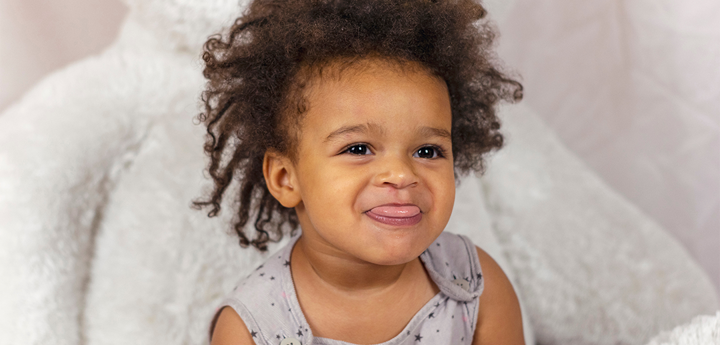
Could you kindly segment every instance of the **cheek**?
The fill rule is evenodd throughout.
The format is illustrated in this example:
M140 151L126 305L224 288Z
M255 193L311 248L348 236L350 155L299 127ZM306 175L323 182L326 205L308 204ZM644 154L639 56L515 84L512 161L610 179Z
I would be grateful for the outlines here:
M451 183L444 184L440 193L441 193L440 199L442 199L441 205L438 205L438 207L448 220L451 213L454 205L455 195L455 184L453 180Z
M361 191L367 180L364 173L359 169L348 170L341 167L335 167L324 162L318 162L316 166L321 168L302 171L301 188L301 196L306 208L315 215L325 215L332 214L331 219L348 213L340 213L336 211L342 210L346 211L355 207L358 195Z
M436 211L438 216L438 220L446 222L448 221L454 205L455 195L456 189L454 175L454 171L451 171L449 175L447 172L432 177L433 181L432 186L432 193L434 196L434 208Z

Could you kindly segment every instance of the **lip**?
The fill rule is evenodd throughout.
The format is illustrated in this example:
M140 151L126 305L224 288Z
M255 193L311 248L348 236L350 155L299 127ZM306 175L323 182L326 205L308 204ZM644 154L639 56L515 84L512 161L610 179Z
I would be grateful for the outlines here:
M401 227L414 225L420 222L422 218L422 213L419 207L413 204L385 204L383 205L377 206L365 212L366 215L371 219L380 223L393 226L399 226Z

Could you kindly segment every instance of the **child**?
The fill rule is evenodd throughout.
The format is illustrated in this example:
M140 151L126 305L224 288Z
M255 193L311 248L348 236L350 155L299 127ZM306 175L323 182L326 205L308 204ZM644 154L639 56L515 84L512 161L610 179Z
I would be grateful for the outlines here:
M225 38L213 37L205 44L205 76L209 81L203 96L206 108L200 119L208 125L209 139L204 150L211 156L209 171L216 186L208 201L196 201L196 206L211 206L210 217L218 214L223 194L235 176L240 182L238 218L234 226L243 247L252 246L265 252L267 243L291 235L290 243L238 284L217 313L211 327L211 344L523 344L520 309L511 284L494 260L464 237L443 232L453 208L456 175L483 169L482 155L503 145L494 108L499 100L520 100L522 87L502 74L494 64L490 48L494 35L488 25L476 22L486 14L482 6L470 0L255 0ZM243 230L253 212L255 234Z

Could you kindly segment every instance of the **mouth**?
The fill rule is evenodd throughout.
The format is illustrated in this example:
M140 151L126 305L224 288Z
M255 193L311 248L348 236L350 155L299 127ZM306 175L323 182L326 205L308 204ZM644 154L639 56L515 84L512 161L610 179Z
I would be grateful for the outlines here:
M410 204L387 204L385 205L377 206L365 212L367 216L375 221L388 225L395 226L411 226L417 224L422 218L422 212L418 206Z

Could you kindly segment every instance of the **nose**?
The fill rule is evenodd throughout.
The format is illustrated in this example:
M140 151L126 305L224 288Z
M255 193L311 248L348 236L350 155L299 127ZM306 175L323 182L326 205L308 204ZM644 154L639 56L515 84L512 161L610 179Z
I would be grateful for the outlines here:
M416 173L411 157L406 157L390 156L378 161L378 172L374 178L374 184L378 186L388 186L399 189L405 188L417 185L419 179Z

